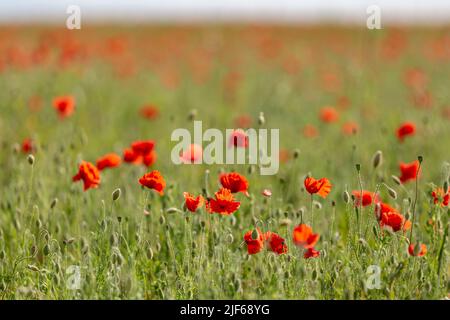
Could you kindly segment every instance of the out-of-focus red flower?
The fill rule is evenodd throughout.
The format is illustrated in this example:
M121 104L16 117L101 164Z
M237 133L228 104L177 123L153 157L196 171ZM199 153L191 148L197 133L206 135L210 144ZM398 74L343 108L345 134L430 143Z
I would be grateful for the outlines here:
M431 108L433 104L433 96L430 91L426 90L421 90L423 91L415 92L412 95L412 99L415 106L420 108L427 109Z
M248 115L241 115L237 117L234 122L235 122L236 127L246 129L251 127L252 123L252 118Z
M100 182L100 175L99 171L96 166L89 162L83 161L82 162L79 167L78 173L71 179L75 182L82 180L84 184L84 191L86 191L91 188L96 188L99 186Z
M269 249L279 255L284 254L288 252L288 248L284 238L275 233L268 231L265 235L265 239L267 243Z
M123 158L125 162L135 164L135 165L142 164L146 166L150 166L154 164L156 160L156 153L154 149L155 143L153 140L148 140L144 141L137 141L132 143L131 148L124 149Z
M320 118L323 122L328 123L336 122L339 118L339 114L335 108L331 107L325 107L320 110Z
M399 178L402 183L408 182L408 181L416 179L419 173L418 171L419 169L419 162L420 161L416 160L414 162L408 163L400 163L400 167L401 175Z
M318 251L313 248L307 248L309 249L305 250L304 254L304 258L306 259L313 258L320 256L320 251Z
M319 234L314 234L312 228L309 226L305 224L301 224L297 226L296 226L293 231L293 241L296 246L298 246L302 247L306 249L313 248L319 240L320 236Z
M280 163L284 163L288 162L291 158L291 152L289 150L285 149L280 149L279 154L279 159Z
M26 154L34 153L35 151L35 147L33 142L31 138L26 138L22 143L22 152Z
M72 115L74 111L75 107L75 98L72 96L61 96L53 99L53 106L56 111L57 111L60 118L63 119Z
M141 108L140 111L141 116L147 119L152 120L156 119L159 115L159 110L156 106L152 105L148 105Z
M372 204L373 203L379 203L380 201L378 194L374 194L373 192L363 190L362 193L362 198L361 196L361 192L360 190L356 190L351 193L354 195L355 199L355 206L360 206L361 204L361 197L362 199L362 206L368 206Z
M319 134L319 132L316 127L310 124L307 124L303 129L303 135L307 138L314 138L318 136Z
M432 194L434 204L439 204L444 207L448 206L450 202L450 186L446 192L445 193L443 188L436 188L436 189L432 191L431 196Z
M341 110L347 110L351 103L350 99L346 96L341 96L337 99L336 104L336 106Z
M264 236L261 232L259 228L256 228L256 229L248 231L244 236L244 240L246 243L247 247L247 251L250 255L258 253L263 250L264 246Z
M402 142L403 142L405 137L407 136L414 135L414 134L416 131L416 127L414 123L410 122L404 122L397 130L397 137L401 143Z
M201 146L197 144L189 144L188 149L183 151L180 156L180 160L184 163L186 164L193 163L198 163L203 157L203 151L202 146Z
M159 171L155 170L151 172L146 174L142 177L139 179L139 183L143 186L156 191L161 195L163 195L165 187L166 187L166 183L163 177Z
M313 194L317 194L325 199L331 190L332 185L331 185L330 181L326 178L322 178L318 180L312 177L307 177L304 181L304 185L308 193Z
M413 68L406 70L404 76L404 80L407 86L408 86L415 90L419 90L424 88L426 84L427 80L427 78L423 70L416 68Z
M218 213L222 215L229 215L235 212L240 206L240 202L235 201L234 197L230 190L225 188L221 188L218 192L215 193L215 199L210 199L207 203L207 208L210 213Z
M246 178L238 173L234 172L230 172L232 173L225 173L220 175L220 182L224 188L228 189L233 193L243 192L246 196L249 196L248 190L249 186L249 184Z
M113 168L119 166L121 163L121 157L118 155L114 153L109 153L111 154L106 154L106 155L98 159L96 163L98 169L101 171L107 168Z
M346 135L353 135L357 133L358 133L359 129L359 125L355 122L351 122L351 121L343 124L342 128L342 132Z
M249 138L245 132L241 129L235 129L230 136L229 141L229 147L238 147L247 148L249 145Z
M188 210L192 212L196 212L198 208L202 207L205 201L203 197L200 195L196 197L187 192L184 192L183 195L185 199L185 205Z
M33 112L37 112L41 110L43 102L42 103L42 98L39 96L35 95L29 98L28 103L29 109Z
M420 257L424 256L427 252L427 248L425 244L420 244L420 250L415 248L417 246L414 244L410 244L408 248L408 251L409 255L414 256Z

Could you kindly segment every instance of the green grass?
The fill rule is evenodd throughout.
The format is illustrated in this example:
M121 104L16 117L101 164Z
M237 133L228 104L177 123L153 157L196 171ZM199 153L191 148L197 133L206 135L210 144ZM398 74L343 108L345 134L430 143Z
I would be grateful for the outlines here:
M450 103L448 91L450 68L448 56L433 55L433 45L448 43L448 28L370 31L356 28L252 28L248 27L158 28L100 28L71 32L32 27L19 29L0 45L3 67L0 76L0 298L5 299L443 299L448 293L447 241L449 209L433 205L430 191L449 179L450 120L442 115ZM291 153L299 149L299 157L282 164L277 176L260 176L258 170L247 165L208 166L174 166L170 159L171 148L170 133L177 128L194 128L188 117L193 108L205 128L233 128L235 117L249 113L256 128L259 112L265 112L265 128L280 128L280 147ZM357 225L355 208L342 200L342 192L360 189L355 165L360 163L363 188L372 191L383 181L396 190L398 197L394 201L381 186L380 197L407 215L415 198L414 181L399 187L392 182L391 175L399 175L398 163L414 161L420 155L424 157L422 174L419 180L413 242L420 241L427 245L428 253L422 258L408 256L408 234L380 232L372 207L363 208ZM100 188L83 192L81 183L71 183L80 160L92 161L109 152L121 153L133 140L155 139L158 160L151 169L126 165L103 172ZM239 193L240 209L231 216L210 215L204 208L196 213L172 212L171 208L183 209L183 192L212 194L219 188L218 173L233 170L245 175L250 183L251 199ZM303 212L307 223L310 219L310 197L303 189L303 179L308 174L331 179L334 188L326 199L314 198L322 207L314 210L314 230L322 235L316 247L322 253L319 258L304 260L303 251L292 244L292 231ZM289 248L288 254L279 256L267 251L249 257L242 236L256 225L284 236ZM413 105L410 88L403 81L405 71L414 67L422 69L427 77L426 89L433 94L432 108L424 109ZM6 53L12 47L19 47L28 56L39 42L50 45L49 61L25 67L11 61ZM70 38L95 51L83 60L78 49L75 60L63 68L57 62L60 49ZM73 94L77 102L76 114L60 122L50 104L54 96ZM165 196L141 188L137 179L152 169L160 170L167 182ZM324 125L318 118L319 109L326 105L335 105L340 96L348 97L351 106L341 111L338 123ZM396 128L404 121L415 121L418 133L400 144L395 135ZM32 137L37 146L34 165L29 165L26 154L13 151L26 137ZM370 264L381 267L381 289L366 290L364 286ZM127 46L120 54L105 57L103 49L112 36L125 39ZM69 290L67 268L73 265L81 266L81 290ZM158 105L161 113L158 119L151 121L139 117L138 109L147 102ZM341 85L328 91L321 80L324 72L335 72ZM224 89L224 80L230 71L237 71L242 76L234 91ZM341 126L345 121L356 121L361 128L355 136L343 136ZM283 68L283 62L292 55L298 59L299 73L289 74ZM392 34L401 34L393 45L398 57L391 58L383 53ZM174 72L180 81L175 88L166 86L159 75ZM32 113L27 106L29 98L36 95L42 98L42 110ZM321 135L313 139L302 136L305 124L314 124ZM377 150L382 150L384 160L381 168L373 169L371 158ZM120 77L116 70L132 64L136 72L128 77ZM208 74L203 82L196 81L197 70ZM112 191L121 188L121 197L113 203ZM265 187L273 191L269 200L260 194Z

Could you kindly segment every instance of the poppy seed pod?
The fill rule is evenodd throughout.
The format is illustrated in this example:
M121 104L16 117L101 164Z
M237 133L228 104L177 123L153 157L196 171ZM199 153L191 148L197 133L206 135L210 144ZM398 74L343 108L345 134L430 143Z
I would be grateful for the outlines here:
M372 164L374 168L377 168L382 165L383 160L383 156L382 151L378 150L374 155L372 160Z
M118 188L114 190L112 194L112 200L115 201L119 199L121 195L121 190L122 189Z
M54 198L51 203L50 206L51 209L55 209L54 208L57 204L58 203L58 199L56 198Z
M34 165L35 161L35 159L33 155L31 153L29 156L28 154L27 160L30 165Z
M396 183L397 185L401 185L402 184L400 180L397 176L393 175L391 177L395 184Z

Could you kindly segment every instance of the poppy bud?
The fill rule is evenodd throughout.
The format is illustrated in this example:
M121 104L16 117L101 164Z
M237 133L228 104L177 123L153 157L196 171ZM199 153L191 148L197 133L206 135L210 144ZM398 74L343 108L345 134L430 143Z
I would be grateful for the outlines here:
M265 124L265 120L264 113L262 112L260 112L258 119L258 124L261 126Z
M172 208L168 208L166 211L166 213L170 214L173 213L178 213L176 212L180 213L184 213L182 211L174 207L170 207Z
M197 114L197 110L196 109L192 109L189 113L188 118L191 122L192 121L196 118Z
M159 221L161 225L165 224L165 217L162 215L161 214Z
M378 150L374 155L372 160L372 164L374 168L375 168L379 167L382 163L383 162L383 158L382 151Z
M0 260L3 260L6 256L6 254L4 250L1 250L0 253Z
M34 244L33 246L31 246L30 250L30 254L31 256L35 256L37 253L37 248Z
M252 232L251 236L253 240L259 239L258 238L259 234L257 230L255 228Z
M378 220L382 219L381 218L381 205L380 203L376 203L375 206L375 213Z
M283 226L288 226L292 224L292 221L289 219L288 218L280 220L280 225Z
M46 244L43 249L43 252L46 257L50 252L50 248L48 244Z
M322 209L322 204L320 202L314 201L314 204L315 208L319 210Z
M359 163L355 165L357 171L360 172L361 166Z
M160 242L157 242L156 245L156 251L159 252L161 251L161 246Z
M397 185L401 185L401 181L400 180L397 176L393 175L391 177L395 184L396 183Z
M396 199L397 199L397 194L395 190L391 188L387 185L385 184L386 189L387 189L389 194L391 198Z
M443 185L443 189L445 193L449 188L449 185L448 181L445 181Z
M348 204L350 201L350 196L348 192L349 191L344 191L343 196L343 198L344 202Z
M53 209L56 205L58 203L58 199L56 198L54 198L51 203L50 206L51 209Z
M299 149L295 149L293 155L294 159L297 159L298 158L300 154L300 150Z
M115 201L119 199L121 195L121 190L122 189L118 188L114 190L112 194L112 200Z
M423 161L423 156L418 156L418 160L421 164Z
M28 154L27 160L30 165L34 165L35 159L33 155L31 153L29 156Z
M75 238L71 237L72 238L68 238L64 240L63 239L63 243L66 245L71 244L75 241Z

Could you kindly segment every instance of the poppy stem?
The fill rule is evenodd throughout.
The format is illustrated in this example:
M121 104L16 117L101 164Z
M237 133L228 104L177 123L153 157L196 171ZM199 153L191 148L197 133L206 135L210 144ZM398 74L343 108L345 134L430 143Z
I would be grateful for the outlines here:
M313 194L311 194L310 197L310 204L311 220L311 227L313 227L314 218L313 209Z
M411 227L409 241L411 245L412 242L413 230L415 222L416 205L418 196L418 186L419 174L421 167L422 161L422 157L419 157L419 164L416 175L415 188L415 196L412 209L413 213Z

